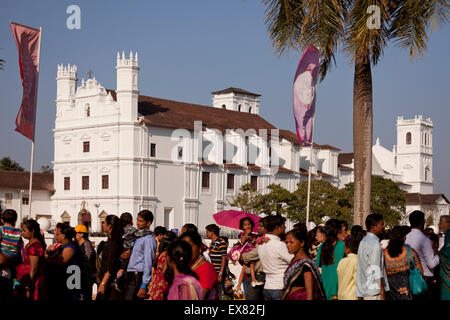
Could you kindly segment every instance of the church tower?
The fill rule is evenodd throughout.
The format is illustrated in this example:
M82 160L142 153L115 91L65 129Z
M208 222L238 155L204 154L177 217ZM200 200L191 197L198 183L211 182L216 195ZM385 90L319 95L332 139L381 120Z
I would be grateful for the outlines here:
M66 67L62 65L58 65L57 70L57 94L56 99L57 115L57 119L62 116L63 112L71 105L75 95L77 84L77 69L76 65L70 66L70 64Z
M137 51L134 58L131 51L128 60L122 51L122 58L117 52L117 62L116 66L117 74L117 102L119 103L121 116L120 115L121 121L130 122L134 122L137 120L138 112L138 98L139 94L138 85L138 76L139 68Z
M403 117L398 117L397 122L397 145L395 155L395 164L397 172L404 174L403 182L412 186L409 192L414 193L433 194L432 158L433 154L432 143L432 136L433 124L430 118L425 120L422 115L417 116L413 119L403 119Z

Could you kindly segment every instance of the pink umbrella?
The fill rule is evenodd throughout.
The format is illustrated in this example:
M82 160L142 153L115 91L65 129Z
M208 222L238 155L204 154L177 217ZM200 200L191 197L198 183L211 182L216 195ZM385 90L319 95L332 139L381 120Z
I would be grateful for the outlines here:
M228 227L234 229L240 230L239 226L241 218L250 218L254 222L254 226L252 230L253 232L257 233L258 229L259 220L261 219L260 217L250 213L241 211L233 210L223 210L213 215L214 220L218 225Z

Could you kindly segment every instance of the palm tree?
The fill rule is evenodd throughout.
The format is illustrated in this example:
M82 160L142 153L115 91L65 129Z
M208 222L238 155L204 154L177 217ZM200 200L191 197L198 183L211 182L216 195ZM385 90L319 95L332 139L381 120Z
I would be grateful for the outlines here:
M321 82L334 62L335 64L335 54L340 46L354 64L353 117L353 135L355 190L354 195L354 224L363 225L365 218L370 212L371 187L373 118L372 111L372 85L371 66L377 64L388 41L392 41L397 45L409 49L411 60L424 54L427 47L428 34L432 32L436 25L448 22L450 9L449 0L261 0L266 7L266 23L270 37L279 55L290 49L303 50L311 44L319 47L321 64L320 69ZM373 12L369 10L373 4L379 11L379 26L372 27Z

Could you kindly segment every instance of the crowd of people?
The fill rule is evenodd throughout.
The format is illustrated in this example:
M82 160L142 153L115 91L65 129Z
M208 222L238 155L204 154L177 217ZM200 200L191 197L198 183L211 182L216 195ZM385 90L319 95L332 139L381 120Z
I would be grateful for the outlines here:
M159 225L151 231L153 212L144 209L137 214L135 228L132 214L125 212L120 216L108 215L102 225L108 239L94 246L89 239L87 227L81 224L74 228L62 222L55 226L53 244L47 245L37 220L26 220L16 229L17 213L9 208L1 214L0 239L1 244L0 263L0 299L59 300L226 300L238 299L259 300L450 300L450 215L442 216L439 223L440 234L435 234L433 229L425 229L425 214L420 211L413 211L409 217L410 226L396 226L386 234L383 216L371 213L366 219L365 227L354 225L349 232L347 222L333 219L309 231L304 223L298 223L286 233L285 218L278 215L267 216L259 220L256 234L251 231L255 229L255 222L250 218L241 218L239 240L230 248L230 240L220 234L220 227L212 223L205 227L207 241L201 237L197 226L189 223L183 226L179 235ZM230 268L232 264L241 267L239 274L233 274Z

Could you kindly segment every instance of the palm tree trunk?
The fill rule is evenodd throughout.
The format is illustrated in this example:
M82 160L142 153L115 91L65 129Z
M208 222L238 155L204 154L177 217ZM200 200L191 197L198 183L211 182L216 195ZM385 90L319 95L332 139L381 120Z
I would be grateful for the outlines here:
M372 95L372 82L370 58L368 50L362 50L356 54L355 60L354 87L353 98L353 104L354 108L353 115L353 136L354 158L354 224L360 225L365 227L365 219L370 213L371 189L372 157L373 116Z

